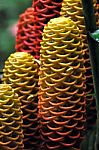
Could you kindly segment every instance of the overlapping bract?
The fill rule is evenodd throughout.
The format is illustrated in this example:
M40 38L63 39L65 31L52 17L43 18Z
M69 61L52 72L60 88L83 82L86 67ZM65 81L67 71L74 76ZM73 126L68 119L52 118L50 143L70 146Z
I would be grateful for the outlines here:
M16 39L16 51L23 52L27 52L32 54L35 58L39 59L40 51L40 41L41 43L43 29L45 25L51 18L58 17L60 14L61 4L62 0L58 0L58 2L55 1L57 0L45 0L47 1L41 0L35 0L33 1L33 5L32 7L27 9L24 13L20 15L18 23L18 29Z
M94 91L92 75L90 60L89 55L89 51L88 47L87 38L85 27L83 11L81 0L63 0L61 11L60 15L61 14L62 15L71 17L71 18L78 26L80 31L81 37L82 35L82 40L84 44L83 50L84 52L84 62L86 63L84 63L86 70L85 74L86 78L86 89L87 105L87 125L89 126L93 124L94 122L95 124L96 118L96 108L95 99L93 95L94 95ZM98 13L96 5L96 0L94 0L93 3L95 9L95 13L98 20Z
M40 52L41 52L40 58L41 64L40 69L39 86L40 84L39 97L39 107L40 123L40 127L42 142L41 146L43 150L53 149L54 150L59 150L67 148L67 149L72 148L79 149L81 140L82 140L84 132L86 118L85 115L86 112L85 107L86 103L85 98L85 92L84 94L85 87L84 82L85 78L84 74L85 74L84 62L82 49L83 45L81 41L81 38L79 34L79 30L71 19L63 17L58 17L60 18L51 19L48 23L44 28L44 31L41 44L41 48Z
M17 51L22 52L26 52L31 53L34 57L38 59L39 57L39 53L36 49L36 41L35 36L36 38L35 31L35 25L34 14L34 10L31 6L30 8L27 8L27 9L24 13L20 15L18 23L18 29L16 39L16 46L15 46Z
M43 29L44 27L51 18L54 18L60 16L61 4L63 0L57 0L59 1L53 0L33 0L33 5L32 5L34 9L34 17L36 21L35 27L36 31L36 43L37 41L36 46L36 50L39 51L40 51L40 43L42 39L42 35Z
M10 84L15 91L19 96L19 100L20 100L22 104L21 108L23 112L23 124L24 142L24 149L35 149L39 142L39 131L38 114L38 107L37 109L38 101L37 93L38 91L38 74L39 66L38 64L32 55L29 54L24 52L17 52L15 53L10 55L10 56L5 63L3 79L2 78L3 82Z
M21 106L20 102L18 98L18 95L16 95L10 86L6 84L0 84L0 149L3 150L13 150L11 149L16 150L23 150L24 146L23 145L23 138L22 121L23 123L22 118L22 111L20 110L20 106Z

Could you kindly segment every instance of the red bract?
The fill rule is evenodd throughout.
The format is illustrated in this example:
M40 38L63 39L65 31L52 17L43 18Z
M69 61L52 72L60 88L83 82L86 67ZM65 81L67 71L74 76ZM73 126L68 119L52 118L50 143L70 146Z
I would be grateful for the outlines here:
M27 9L24 13L20 15L18 23L18 29L16 39L16 51L22 52L26 52L31 53L34 57L38 59L39 57L39 53L36 49L35 29L35 23L34 16L33 12L34 14L34 9L31 7Z
M51 18L58 17L60 14L61 4L62 0L57 0L59 1L53 0L34 0L33 3L33 5L32 5L34 9L34 16L36 23L35 22L36 35L35 33L36 37L35 36L36 40L36 50L39 51L40 51L40 43L42 39L42 35L43 29L44 27Z
M31 53L35 58L39 59L40 52L40 43L42 39L42 35L43 29L44 27L51 18L58 17L60 14L61 4L62 0L58 0L58 2L55 1L57 0L34 0L33 3L32 7L27 9L24 13L20 15L18 25L18 29L16 39L16 51L25 52Z

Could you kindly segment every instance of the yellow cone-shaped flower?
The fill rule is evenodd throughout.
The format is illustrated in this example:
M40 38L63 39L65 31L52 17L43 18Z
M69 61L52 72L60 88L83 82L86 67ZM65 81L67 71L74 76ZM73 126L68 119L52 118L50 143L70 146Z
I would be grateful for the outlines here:
M87 105L88 106L87 108L88 112L87 110L87 126L89 126L93 124L94 122L95 124L96 118L96 108L95 99L93 95L94 95L94 89L92 75L90 60L89 55L89 51L88 47L86 31L85 26L83 11L83 9L82 5L81 0L63 0L61 11L61 15L65 15L63 16L69 17L76 23L79 28L81 36L82 36L82 40L84 44L83 48L84 56L84 63L86 70L85 77L86 75L86 89ZM96 19L97 17L97 26L98 24L98 20L99 16L98 11L96 5L96 0L93 0L93 4L95 9Z
M18 100L18 95L14 93L14 91L11 87L10 85L5 84L1 84L0 87L0 150L23 150L24 146L23 145L23 137L22 122L23 124L22 117L22 112L20 108L21 106L19 99Z
M81 32L82 33L84 33L85 29L84 17L83 12L82 1L80 0L63 0L60 14L62 15L71 17L77 24L78 25ZM99 16L98 11L97 0L93 0L94 11L96 16L97 25L99 25Z
M22 105L21 107L23 112L23 120L24 138L24 145L25 149L31 149L32 147L36 148L36 146L38 146L39 139L38 128L39 128L38 124L38 120L37 113L38 115L38 110L37 106L38 102L37 94L38 90L38 73L39 67L38 63L34 58L33 56L27 53L23 52L17 52L15 53L10 55L10 56L5 63L3 79L2 79L4 83L6 83L10 84L15 91L17 93L18 93L20 101L21 101Z
M69 18L59 17L60 18L51 19L45 27L43 32L40 52L41 52L40 58L41 64L40 69L39 86L40 84L39 97L39 110L41 130L42 144L42 149L46 150L50 149L55 150L67 149L72 148L79 149L81 141L83 137L85 121L85 92L84 94L85 87L84 82L85 78L84 74L85 74L84 62L82 49L83 45L81 41L81 38L79 34L79 30L75 23Z

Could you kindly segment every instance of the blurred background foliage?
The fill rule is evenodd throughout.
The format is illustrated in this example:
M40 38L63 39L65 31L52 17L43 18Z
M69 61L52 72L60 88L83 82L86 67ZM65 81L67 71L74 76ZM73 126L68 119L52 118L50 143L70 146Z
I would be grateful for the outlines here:
M26 8L31 7L32 3L32 0L0 0L0 70L1 72L4 65L5 60L6 60L11 53L15 51L15 36L11 31L13 27L17 22L20 14L24 12Z

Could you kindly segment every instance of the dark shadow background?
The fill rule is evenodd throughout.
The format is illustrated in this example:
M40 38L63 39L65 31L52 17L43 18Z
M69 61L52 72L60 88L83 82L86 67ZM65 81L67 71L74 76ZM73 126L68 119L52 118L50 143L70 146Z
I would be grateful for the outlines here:
M15 28L15 25L17 22L20 14L24 12L26 8L31 7L32 3L32 0L0 0L0 72L2 71L4 64L5 61L11 53L15 51L15 36L14 32Z

